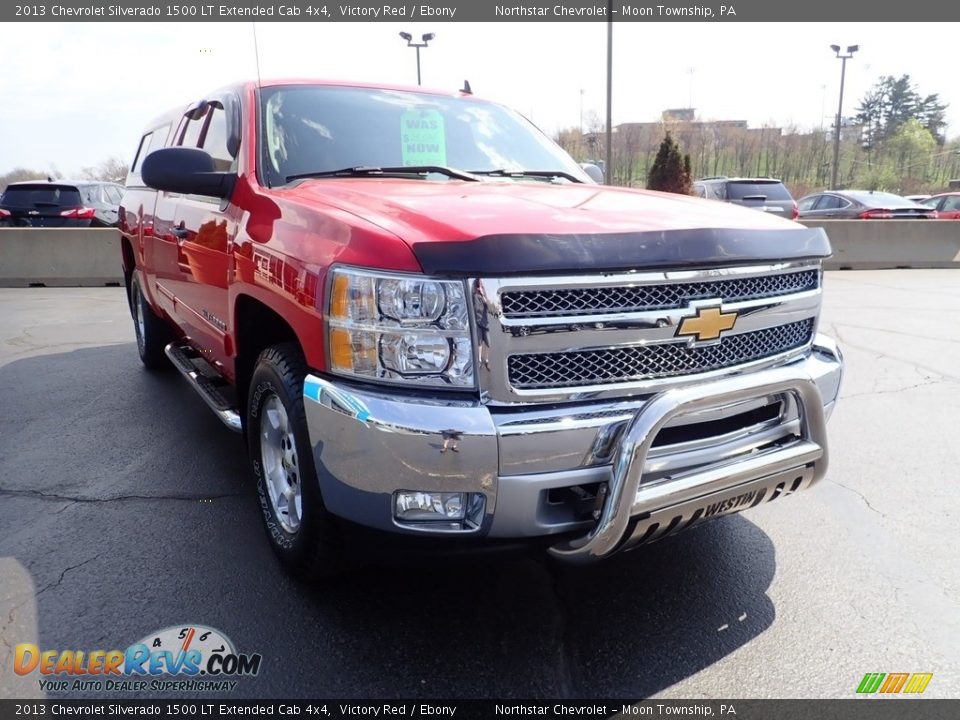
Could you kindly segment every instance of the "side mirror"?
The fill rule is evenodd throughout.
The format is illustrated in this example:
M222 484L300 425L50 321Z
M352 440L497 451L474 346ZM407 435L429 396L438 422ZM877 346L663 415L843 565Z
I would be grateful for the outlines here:
M234 173L216 171L213 159L209 154L199 148L170 147L153 151L144 159L140 172L143 182L153 189L185 194L193 194L228 199L232 193L236 177Z
M603 184L604 180L604 173L597 165L590 163L581 163L581 167L588 176L596 183Z

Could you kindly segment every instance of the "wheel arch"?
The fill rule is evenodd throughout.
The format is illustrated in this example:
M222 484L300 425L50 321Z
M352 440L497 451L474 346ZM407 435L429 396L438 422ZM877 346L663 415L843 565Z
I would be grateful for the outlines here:
M237 399L241 417L245 417L249 384L257 358L263 350L277 344L291 342L296 343L302 354L305 348L293 327L279 312L262 301L248 294L240 294L235 299L233 311L236 350L235 355L235 378Z
M132 278L136 265L135 257L130 239L126 235L121 235L121 254L124 282L128 303L132 312L131 290Z

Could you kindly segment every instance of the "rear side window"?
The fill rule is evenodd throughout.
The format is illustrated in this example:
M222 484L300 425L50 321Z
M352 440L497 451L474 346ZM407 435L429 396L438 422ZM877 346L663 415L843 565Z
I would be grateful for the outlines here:
M727 190L729 199L734 200L741 200L746 198L755 197L759 199L762 197L769 201L791 201L792 197L782 183L760 183L738 182L729 182Z
M140 170L144 159L151 152L164 146L170 127L168 124L145 134L142 138L127 181L127 185L143 185L140 176Z
M44 183L33 185L18 185L8 187L0 199L0 204L12 207L34 208L38 206L52 206L75 207L82 205L81 195L77 187Z
M119 205L122 199L122 189L118 186L108 185L104 187L104 191L107 197L107 201L111 204Z
M725 183L712 183L707 186L708 193L707 197L718 200L726 200L725 187Z
M83 192L82 193L85 203L94 204L99 204L103 202L101 192L101 187L97 185L92 185L82 188Z
M842 208L849 204L838 196L832 195L822 195L816 207L817 210L829 210Z
M943 205L941 209L944 211L955 211L960 210L960 196L948 196L945 200Z
M151 132L142 137L130 172L139 173L140 167L147 153L154 134Z

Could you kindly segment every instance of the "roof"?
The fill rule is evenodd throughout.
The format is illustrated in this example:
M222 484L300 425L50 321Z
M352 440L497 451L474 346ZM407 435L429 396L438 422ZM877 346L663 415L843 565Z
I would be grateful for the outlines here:
M764 183L783 183L780 179L768 177L732 177L717 176L713 177L708 177L696 180L693 182L706 182L710 181L737 182Z
M311 85L389 90L454 97L460 97L466 94L458 90L452 90L405 85L316 78L271 78L259 81L249 81L242 84L248 87L274 87L288 85ZM469 97L476 97L471 94Z
M270 88L291 85L363 88L411 92L448 97L469 97L473 99L482 100L471 93L467 94L460 91L443 90L416 86L316 78L304 78L271 78L238 82L210 90L203 95L209 97L231 91L239 93L257 88ZM181 104L153 118L144 131L149 132L168 124L175 124L190 107L192 103L202 99L194 97L190 103Z

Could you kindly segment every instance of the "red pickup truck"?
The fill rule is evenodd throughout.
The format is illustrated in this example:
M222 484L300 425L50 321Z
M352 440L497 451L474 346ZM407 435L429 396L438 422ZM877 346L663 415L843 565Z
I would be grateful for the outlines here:
M663 537L711 517L736 512L808 487L823 476L827 462L826 420L838 396L843 361L835 343L818 333L823 260L831 251L824 232L745 209L693 198L597 185L571 158L520 115L470 94L312 80L230 86L155 119L145 130L128 178L120 215L124 272L140 356L148 369L176 366L228 428L245 434L268 539L285 566L301 575L326 574L340 567L354 529L429 538L442 547L541 543L553 557L581 563Z

